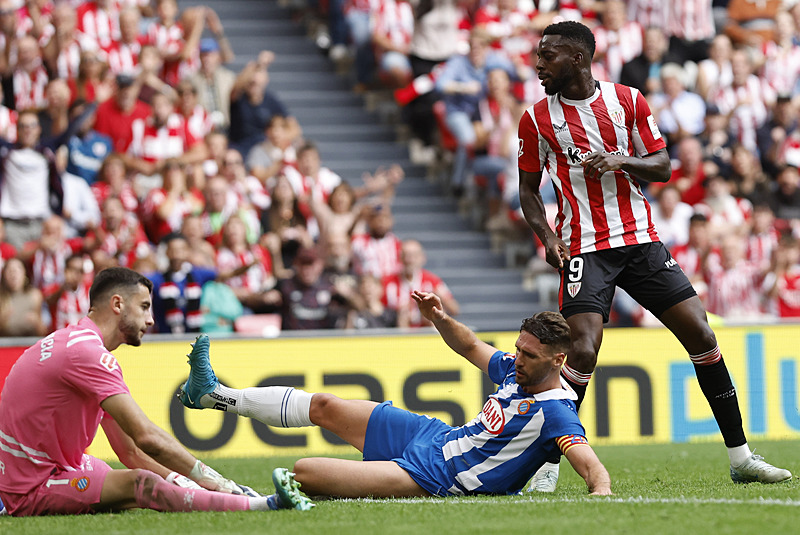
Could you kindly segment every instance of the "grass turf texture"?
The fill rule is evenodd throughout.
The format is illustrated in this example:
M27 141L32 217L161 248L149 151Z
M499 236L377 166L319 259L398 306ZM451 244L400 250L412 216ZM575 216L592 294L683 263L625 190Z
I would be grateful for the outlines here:
M791 481L773 485L735 485L728 476L728 460L722 444L696 444L598 447L597 452L611 474L614 497L588 497L583 481L563 459L560 479L556 493L517 496L378 500L322 500L311 512L283 511L274 512L166 514L143 510L93 516L24 518L0 517L0 532L4 535L26 534L69 535L132 533L197 534L202 533L223 534L303 533L342 534L477 533L559 533L563 532L592 533L706 534L797 533L800 529L800 441L756 442L758 454L797 475ZM291 466L295 458L216 459L209 462L222 473L261 492L272 493L270 475L273 467Z

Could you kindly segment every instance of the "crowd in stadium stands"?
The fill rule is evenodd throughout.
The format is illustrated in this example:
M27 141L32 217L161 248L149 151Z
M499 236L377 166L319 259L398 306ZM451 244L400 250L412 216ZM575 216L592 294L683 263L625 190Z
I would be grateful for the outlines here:
M633 86L645 95L673 160L673 178L666 184L643 184L660 235L695 284L709 311L730 321L757 321L800 317L800 110L800 3L796 0L664 0L330 0L311 6L312 20L322 21L316 40L343 69L353 61L355 90L393 91L412 133L411 158L429 162L432 147L449 152L452 163L449 187L454 196L469 195L472 203L483 203L485 230L531 237L520 212L517 188L517 123L527 107L545 96L536 76L536 48L544 27L560 20L579 20L593 29L597 43L593 77ZM655 319L621 293L615 301L614 320L621 325L647 324ZM547 179L542 185L545 202L556 202ZM535 269L544 262L535 257L531 264Z
M409 289L438 292L451 315L460 307L441 279L425 269L425 251L416 240L401 241L393 232L392 197L404 173L396 164L366 171L358 188L324 165L314 141L304 137L302 126L268 85L272 52L247 51L256 57L237 74L224 66L235 57L219 17L209 6L179 8L175 0L0 0L0 265L0 336L41 335L81 318L88 310L88 287L95 272L116 265L132 267L152 278L157 333L239 330L400 327L424 325L409 297ZM516 125L525 108L544 96L535 71L537 41L546 24L576 18L591 26L596 35L595 78L630 84L646 95L673 159L673 178L666 184L645 185L659 232L714 314L735 321L800 316L800 3L795 0L678 0L671 2L604 0L281 0L317 29L317 42L340 67L351 69L354 92L391 91L411 134L411 160L435 164L449 153L449 193L482 206L486 231L532 237L519 214ZM614 312L619 324L647 324L648 314L620 294ZM554 204L554 193L545 179L543 198Z

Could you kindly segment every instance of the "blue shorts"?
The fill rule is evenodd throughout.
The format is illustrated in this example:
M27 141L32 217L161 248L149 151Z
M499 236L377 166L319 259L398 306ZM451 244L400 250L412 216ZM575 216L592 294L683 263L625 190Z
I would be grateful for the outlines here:
M392 406L391 402L387 401L378 405L371 414L366 431L363 454L363 461L394 461L409 474L416 483L434 496L449 496L454 494L448 491L457 483L447 470L442 450L445 435L453 428L438 419L413 413Z

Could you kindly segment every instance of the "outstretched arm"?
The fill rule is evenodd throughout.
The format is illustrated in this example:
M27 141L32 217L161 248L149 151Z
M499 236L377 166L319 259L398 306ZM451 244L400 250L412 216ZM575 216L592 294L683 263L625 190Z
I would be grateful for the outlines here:
M612 495L611 488L610 477L607 471L589 444L579 444L571 447L566 451L565 455L572 466L575 470L586 482L590 494L595 495Z
M488 367L491 356L498 350L479 339L468 327L449 316L444 310L441 300L436 294L417 291L412 291L412 297L417 304L422 315L432 323L448 346L482 371L488 374Z

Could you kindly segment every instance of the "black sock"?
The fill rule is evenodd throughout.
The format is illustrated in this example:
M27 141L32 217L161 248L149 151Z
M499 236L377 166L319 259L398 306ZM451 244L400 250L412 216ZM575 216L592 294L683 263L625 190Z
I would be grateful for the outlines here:
M724 360L721 359L712 365L694 365L699 384L711 408L727 447L733 447L740 446L746 443L737 396Z

